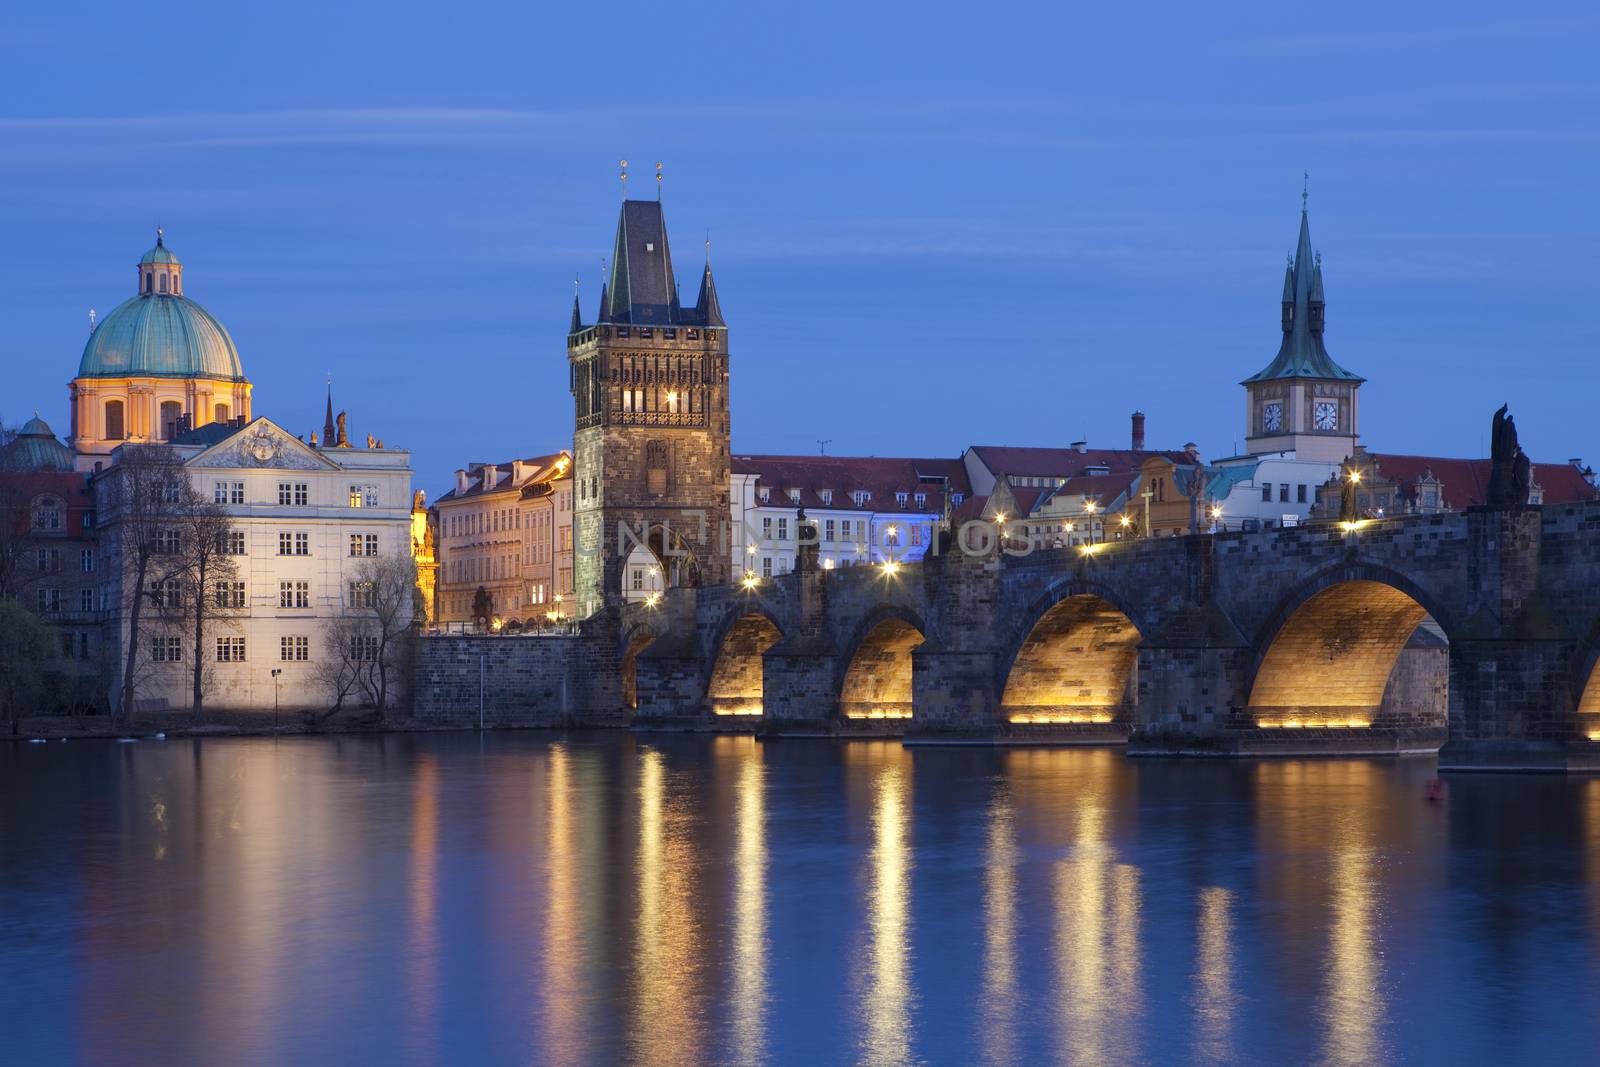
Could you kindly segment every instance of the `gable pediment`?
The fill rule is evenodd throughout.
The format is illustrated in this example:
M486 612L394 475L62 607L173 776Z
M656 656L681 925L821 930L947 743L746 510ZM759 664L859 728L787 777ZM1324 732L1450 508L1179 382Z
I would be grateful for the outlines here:
M189 461L188 466L207 468L253 468L314 471L339 470L339 466L265 417L257 419L231 436L205 450Z

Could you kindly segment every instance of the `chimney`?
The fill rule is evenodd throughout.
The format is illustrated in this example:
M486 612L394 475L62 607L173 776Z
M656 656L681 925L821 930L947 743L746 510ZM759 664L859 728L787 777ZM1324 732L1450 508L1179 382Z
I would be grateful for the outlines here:
M1184 451L1191 461L1199 463L1199 453L1197 444L1192 442L1184 444Z
M1087 442L1084 440L1080 440L1070 443L1070 449L1079 453L1085 453L1087 450Z
M456 489L458 494L465 494L468 488L468 475L466 470L462 469L455 470L456 482Z
M511 477L513 486L520 485L524 480L526 472L526 467L522 460L513 460Z
M1145 415L1140 411L1135 411L1131 417L1131 449L1137 452L1144 451L1146 438L1145 431Z

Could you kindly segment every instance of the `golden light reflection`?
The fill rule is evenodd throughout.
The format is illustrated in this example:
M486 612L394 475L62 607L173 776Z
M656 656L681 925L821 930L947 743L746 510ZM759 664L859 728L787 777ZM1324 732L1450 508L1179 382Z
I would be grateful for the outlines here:
M714 714L718 716L761 716L764 712L764 706L760 703L731 706L720 706L714 707Z
M1058 1001L1062 1007L1061 1059L1066 1062L1095 1064L1139 1059L1133 1041L1142 998L1139 944L1141 909L1140 877L1137 868L1117 862L1108 838L1106 809L1094 798L1085 798L1075 813L1075 836L1069 857L1058 864L1056 882L1056 961L1058 976Z
M850 747L845 759L871 763L870 794L873 847L868 862L866 947L859 959L855 976L861 1025L859 1064L894 1065L913 1062L911 1045L910 922L910 759L898 745L875 744Z
M741 738L741 759L737 788L737 831L735 859L734 944L732 976L732 1022L735 1062L754 1064L766 1060L767 948L765 804L765 772L761 750L752 738ZM719 746L736 738L718 738Z
M1195 1005L1197 1020L1196 1046L1197 1058L1205 1062L1230 1063L1236 1059L1231 1032L1235 1001L1233 962L1232 900L1230 892L1224 888L1212 886L1202 889L1199 895Z
M1331 713L1312 713L1286 718L1262 718L1257 720L1256 724L1259 728L1270 729L1329 728L1363 729L1371 727L1371 719L1364 717L1354 717L1335 711Z
M698 989L702 977L695 895L695 858L689 834L691 817L668 792L665 759L657 749L644 751L640 762L638 896L634 976L634 1014L629 1037L640 1061L655 1064L699 1064L704 1043Z
M844 713L847 719L910 719L914 716L910 709L902 708L893 708L876 707L866 710L848 710Z
M1333 1063L1360 1064L1383 1062L1378 1036L1382 1012L1380 993L1381 962L1375 944L1377 921L1372 847L1353 839L1355 831L1343 827L1333 856L1330 949L1326 982L1324 1017L1327 1027L1328 1058Z
M1016 842L1014 809L1008 794L997 795L989 806L985 860L984 934L984 964L978 1031L984 1035L984 1062L1004 1066L1018 1062L1017 1040L1019 995L1017 971L1017 873L1020 857Z
M579 920L579 849L573 815L573 791L571 757L563 745L554 746L550 751L545 794L547 886L544 939L543 988L540 1000L545 1012L540 1051L553 1064L581 1063L585 1060L587 1049L579 1009L583 992L580 979L584 951Z
M434 1009L439 999L438 961L439 949L438 916L438 769L435 757L430 752L419 755L411 787L411 826L407 891L407 1021L416 1048L433 1048L437 1031Z

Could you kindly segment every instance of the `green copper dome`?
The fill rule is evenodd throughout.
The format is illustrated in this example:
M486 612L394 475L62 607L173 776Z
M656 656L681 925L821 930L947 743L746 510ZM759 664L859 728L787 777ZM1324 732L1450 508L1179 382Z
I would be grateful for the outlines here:
M138 266L139 294L114 309L96 326L84 350L78 374L80 378L164 377L245 380L237 349L226 329L201 306L182 295L182 263L164 244L164 236L158 231L157 245L142 257Z
M71 451L57 439L50 427L36 415L21 427L13 441L0 450L0 470L23 471L70 471L73 467Z
M225 328L198 304L184 297L166 294L142 294L122 303L98 324L84 349L78 377L197 377L242 380L244 376L237 349Z

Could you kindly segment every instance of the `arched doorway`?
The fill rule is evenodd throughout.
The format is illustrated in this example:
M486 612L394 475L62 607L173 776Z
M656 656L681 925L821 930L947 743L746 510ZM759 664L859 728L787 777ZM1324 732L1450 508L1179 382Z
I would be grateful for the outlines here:
M1000 704L1001 718L1014 725L1059 725L1106 724L1129 719L1136 704L1137 650L1141 633L1125 613L1099 595L1085 593L1064 597L1042 612L1020 645L1006 675Z
M622 703L625 711L632 713L638 711L639 701L637 676L638 656L655 640L656 635L645 630L637 630L627 636L620 665Z
M911 621L897 616L884 618L871 625L859 641L844 673L839 694L839 715L848 720L910 720L913 716L913 651L926 640L923 631Z
M716 716L755 717L763 714L764 686L764 654L783 637L777 626L766 615L751 613L736 618L727 628L718 649L707 686L706 707Z

